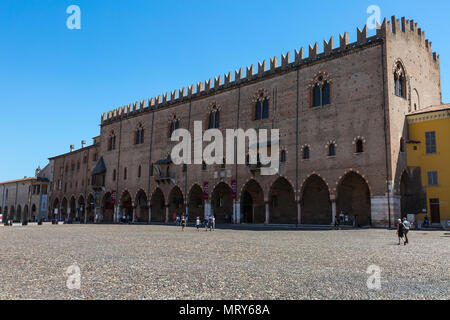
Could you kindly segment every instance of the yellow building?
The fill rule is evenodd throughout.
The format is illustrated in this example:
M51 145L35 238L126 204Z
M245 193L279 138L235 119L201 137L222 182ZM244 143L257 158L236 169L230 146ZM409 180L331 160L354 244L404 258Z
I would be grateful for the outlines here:
M408 167L420 167L422 184L426 191L427 209L427 213L421 213L416 216L416 220L421 226L426 216L431 226L442 226L450 229L450 104L445 105L434 106L411 113L407 116L407 120L409 133L409 139L407 144L407 157Z

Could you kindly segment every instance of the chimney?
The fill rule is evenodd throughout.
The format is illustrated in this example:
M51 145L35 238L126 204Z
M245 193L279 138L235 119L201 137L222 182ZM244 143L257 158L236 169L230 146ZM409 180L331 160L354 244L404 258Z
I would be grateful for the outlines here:
M87 141L83 140L81 142L81 147L82 149L86 147L86 142Z
M74 145L70 145L70 152L73 152L75 150L75 146Z

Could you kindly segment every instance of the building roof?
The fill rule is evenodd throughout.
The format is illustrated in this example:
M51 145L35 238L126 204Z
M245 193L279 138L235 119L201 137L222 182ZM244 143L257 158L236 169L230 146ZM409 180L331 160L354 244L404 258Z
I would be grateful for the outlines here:
M0 185L5 184L10 184L24 182L33 181L38 179L35 177L27 177L22 179L12 180L8 181L0 182Z
M97 163L95 167L92 172L92 175L96 175L105 173L107 171L105 163L103 157L101 157Z
M450 111L450 104L443 104L441 105L431 106L426 108L415 111L408 114L408 116L411 115L421 114L425 113L441 111L448 110Z

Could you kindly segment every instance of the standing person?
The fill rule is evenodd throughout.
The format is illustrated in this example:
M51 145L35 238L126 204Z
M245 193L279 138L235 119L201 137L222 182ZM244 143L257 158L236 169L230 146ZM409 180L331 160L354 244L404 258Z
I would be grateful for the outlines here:
M340 222L339 224L340 220L340 218L337 214L335 217L335 225L334 225L337 230L339 229L339 226Z
M407 236L409 231L411 227L410 223L407 219L406 217L404 218L403 219L403 223L405 227L404 235L405 237L405 244L408 244L409 242L409 241Z
M398 245L400 245L403 238L405 234L405 225L403 224L401 219L398 219L397 231L398 239L399 240ZM404 241L404 245L406 245L406 241Z
M197 231L199 231L200 225L200 217L197 217L196 221L196 225Z
M212 231L213 227L213 216L210 216L209 219L209 225L210 233Z
M215 230L216 226L216 219L214 215L212 218L213 226L213 230Z
M184 217L184 215L181 219L182 232L183 230L183 233L186 225L186 221Z
M205 228L206 233L208 231L209 223L209 218L205 218L204 222Z

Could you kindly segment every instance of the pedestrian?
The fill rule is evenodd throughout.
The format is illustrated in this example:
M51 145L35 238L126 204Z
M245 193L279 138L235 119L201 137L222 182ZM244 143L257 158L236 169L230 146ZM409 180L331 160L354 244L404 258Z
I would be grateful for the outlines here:
M210 216L209 219L209 226L210 232L212 232L214 221L214 220L213 216Z
M214 231L216 227L216 219L214 215L212 218L213 228Z
M182 232L183 230L184 232L184 230L186 226L186 221L184 217L184 215L181 219Z
M429 225L429 223L428 216L425 216L423 224L423 227L428 227Z
M410 223L405 216L403 219L403 223L405 227L404 235L405 239L405 244L408 244L409 243L408 236L407 236L411 227Z
M196 222L196 226L198 233L199 231L200 226L201 220L200 222L200 217L197 217Z
M205 228L206 233L208 231L209 223L209 219L207 218L205 218L204 222Z
M340 219L340 218L337 214L335 217L335 225L334 225L337 230L339 229Z
M179 226L180 224L180 216L177 215L175 219L176 221L176 226Z
M405 225L403 224L401 219L398 219L397 231L398 239L398 245L402 244L401 243L401 240L404 238L405 234ZM404 239L404 245L406 245L406 241Z

